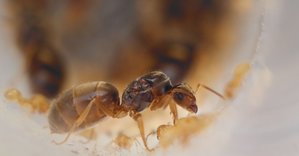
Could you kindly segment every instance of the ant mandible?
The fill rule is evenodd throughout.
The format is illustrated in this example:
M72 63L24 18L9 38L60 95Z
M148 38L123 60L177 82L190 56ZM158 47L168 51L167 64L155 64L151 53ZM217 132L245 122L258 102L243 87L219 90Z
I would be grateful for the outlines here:
M114 86L106 82L99 81L95 82L84 83L74 87L61 94L57 99L53 101L48 118L49 123L52 133L68 133L63 141L55 144L65 143L72 132L89 127L107 116L114 118L122 118L128 115L137 122L141 137L143 141L144 145L147 150L150 150L147 145L144 130L144 125L141 112L147 108L153 111L160 108L170 107L170 110L173 115L173 121L174 125L178 118L178 114L176 104L177 104L191 113L196 113L198 109L194 93L189 86L183 83L175 85L173 85L167 75L159 71L153 71L138 78L129 84L123 93L121 103L120 102L118 91ZM220 94L206 86L199 84L203 87L223 98ZM172 98L175 103L171 102L165 102L167 98Z

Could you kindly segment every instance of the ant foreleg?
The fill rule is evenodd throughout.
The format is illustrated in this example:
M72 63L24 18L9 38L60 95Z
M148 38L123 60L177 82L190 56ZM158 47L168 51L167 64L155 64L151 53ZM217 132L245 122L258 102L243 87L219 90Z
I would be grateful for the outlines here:
M167 108L165 107L169 106L171 113L172 115L173 113L173 124L175 124L175 123L178 118L178 114L177 107L175 103L172 103L174 102L170 100L170 96L168 95L167 95L163 97L158 98L160 99L155 99L151 105L150 110L153 111L159 108Z
M163 108L163 109L167 107L169 102L170 102L170 96L168 95L166 95L155 99L154 100L150 105L150 110L153 111L157 110L158 109Z
M173 124L175 124L178 119L178 113L176 104L173 102L171 102L168 104L171 112L173 116Z

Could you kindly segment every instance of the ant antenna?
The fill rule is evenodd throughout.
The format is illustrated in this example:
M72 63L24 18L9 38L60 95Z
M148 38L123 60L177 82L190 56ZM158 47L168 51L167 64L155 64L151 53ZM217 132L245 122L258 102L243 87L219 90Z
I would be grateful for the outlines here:
M199 90L200 87L202 87L213 93L219 97L223 99L225 99L224 96L216 91L205 85L198 83L196 88L195 93Z
M213 93L222 99L225 99L225 97L221 94L207 86L202 84L198 83L196 88L195 91L194 91L190 85L186 83L180 83L183 84L185 86L187 86L194 95L197 91L198 91L200 87L202 87Z

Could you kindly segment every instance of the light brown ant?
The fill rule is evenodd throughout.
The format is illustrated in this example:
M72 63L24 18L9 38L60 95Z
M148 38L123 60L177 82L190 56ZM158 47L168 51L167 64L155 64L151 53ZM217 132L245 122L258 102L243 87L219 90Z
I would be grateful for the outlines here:
M193 92L188 85L183 83L173 86L168 76L163 73L158 71L154 71L139 77L128 85L123 94L121 104L120 101L118 91L114 86L106 82L101 81L84 83L74 87L61 94L52 104L49 114L48 119L52 133L68 133L68 134L63 141L55 144L65 143L69 137L71 133L91 126L108 116L115 118L122 118L128 115L137 122L141 137L147 150L150 150L147 145L144 130L144 124L141 112L147 108L148 108L152 111L169 106L172 114L173 114L173 123L175 123L178 118L178 114L176 104L192 113L196 113L198 109L196 103L196 99ZM222 98L221 95L208 87L203 85L199 85L211 91ZM175 103L172 102L166 103L164 98L172 98Z

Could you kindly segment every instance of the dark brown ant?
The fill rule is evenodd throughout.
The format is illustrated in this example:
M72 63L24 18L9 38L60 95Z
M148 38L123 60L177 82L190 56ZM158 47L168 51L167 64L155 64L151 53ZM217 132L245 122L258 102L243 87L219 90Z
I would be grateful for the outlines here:
M178 115L176 105L177 104L191 113L196 113L198 109L196 103L196 99L193 92L188 85L184 84L172 85L172 84L168 76L163 73L158 71L154 71L144 75L131 82L125 90L122 96L122 101L120 102L118 91L114 86L106 82L99 81L97 82L91 82L78 85L68 90L59 96L52 104L49 114L48 119L52 133L69 133L62 142L56 144L64 143L69 137L72 132L92 126L99 121L107 116L114 118L122 118L128 115L136 121L145 147L149 150L145 137L144 129L144 125L141 112L147 108L153 111L160 108L170 107L171 112L173 115L173 122L175 123L178 118ZM203 85L200 85L221 97L223 97L211 89ZM165 98L169 98L168 97L173 99L175 103L171 102L165 102Z
M180 82L187 74L194 62L197 55L196 54L196 46L194 43L187 41L177 41L173 39L172 40L160 41L163 42L152 47L152 55L154 58L155 62L152 68L154 70L159 70L165 72L171 79L173 83Z
M43 44L45 45L36 45L36 50L31 53L27 59L27 68L29 79L30 84L32 89L34 93L36 93L44 95L49 98L55 97L60 91L65 81L66 76L65 69L65 65L62 58L61 57L53 46L48 44Z
M29 81L31 88L34 93L45 95L49 98L55 97L60 91L64 83L65 77L65 64L61 56L59 51L51 42L51 33L52 35L51 23L47 21L46 14L47 6L49 5L49 1L45 0L31 0L23 1L18 0L10 2L12 10L15 17L15 21L16 41L20 50L24 56L26 65L26 69L28 73Z

